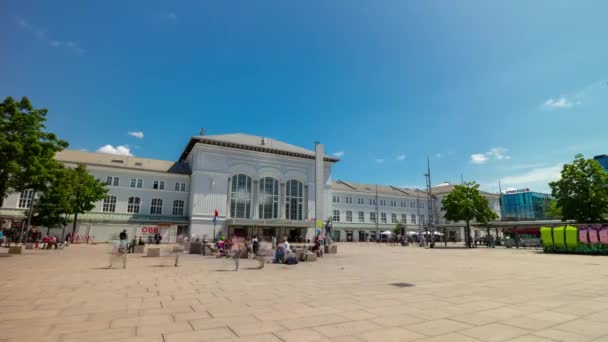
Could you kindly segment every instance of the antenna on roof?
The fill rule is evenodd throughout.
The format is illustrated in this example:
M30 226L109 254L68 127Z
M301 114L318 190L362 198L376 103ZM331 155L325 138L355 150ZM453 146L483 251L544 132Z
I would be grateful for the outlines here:
M200 128L199 134L200 136L204 136L206 132L206 129L204 128Z

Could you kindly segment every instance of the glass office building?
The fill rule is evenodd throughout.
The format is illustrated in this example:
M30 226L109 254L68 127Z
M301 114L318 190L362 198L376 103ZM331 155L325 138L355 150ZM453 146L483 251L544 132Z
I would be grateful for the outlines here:
M597 155L599 156L595 156L594 159L597 160L604 169L604 170L608 171L608 155Z
M532 192L527 189L520 189L522 190L507 191L507 193L501 196L501 215L502 221L525 221L549 219L546 214L547 208L552 197L548 194L536 192Z

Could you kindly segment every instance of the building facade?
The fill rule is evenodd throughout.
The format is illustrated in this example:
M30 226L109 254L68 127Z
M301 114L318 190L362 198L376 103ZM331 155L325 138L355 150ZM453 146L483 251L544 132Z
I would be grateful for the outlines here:
M169 161L68 150L58 153L55 158L69 167L84 164L91 174L108 185L108 196L97 203L94 210L79 216L77 230L78 237L100 241L116 240L121 231L147 238L157 233L161 233L164 242L173 242L180 236L207 237L236 234L241 236L266 238L286 236L292 241L304 241L314 237L315 230L331 221L333 239L340 241L366 241L378 239L382 231L392 231L399 223L408 231L422 232L432 216L435 225L446 223L441 210L441 199L453 189L452 184L442 184L433 188L431 197L424 191L393 186L380 186L332 180L332 165L340 160L324 155L323 145L317 143L313 151L268 138L242 134L192 136L177 161ZM0 211L3 228L22 228L26 210L37 196L30 191L8 195ZM498 208L498 195L483 193L489 198L491 206ZM456 227L448 238L461 241L463 235ZM62 231L53 231L53 235L59 236Z
M383 231L393 231L397 224L405 225L406 230L421 231L427 220L427 194L417 189L407 189L398 187L351 183L346 181L338 180L331 187L331 205L330 218L332 222L333 239L339 241L370 241L378 239Z
M604 169L604 170L608 171L608 155L604 155L606 154L602 155L594 156L594 160L597 160Z
M56 159L68 166L85 165L91 174L107 184L108 194L104 200L98 202L91 212L78 216L77 235L97 241L115 240L124 228L131 235L151 236L160 232L165 242L174 242L179 235L208 236L234 234L251 237L255 235L266 237L287 235L292 240L302 240L313 237L316 217L326 217L325 206L316 207L318 203L326 203L331 183L331 165L339 159L324 156L322 145L316 144L315 152L268 138L239 134L192 137L177 162L69 150L58 153ZM35 195L30 191L8 195L0 211L4 228L21 228L25 219L25 213Z
M508 191L501 196L501 215L503 221L522 221L545 220L549 219L546 213L549 203L552 198L550 194L535 192L530 191L528 188L523 189Z

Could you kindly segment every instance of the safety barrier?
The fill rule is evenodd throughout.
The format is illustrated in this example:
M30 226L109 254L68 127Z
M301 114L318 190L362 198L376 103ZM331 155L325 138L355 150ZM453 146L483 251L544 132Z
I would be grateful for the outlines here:
M541 238L545 252L564 253L589 254L608 255L608 228L599 224L588 224L577 227L573 226L545 227L540 227Z

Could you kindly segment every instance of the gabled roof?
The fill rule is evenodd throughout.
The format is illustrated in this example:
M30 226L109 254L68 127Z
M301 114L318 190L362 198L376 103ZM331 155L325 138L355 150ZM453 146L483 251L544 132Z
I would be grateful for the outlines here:
M420 195L425 193L420 190L416 189L411 189L393 186L363 184L348 182L342 180L338 180L331 185L332 190L345 191L350 191L374 194L376 193L376 186L377 188L378 194L387 195L416 197L420 191Z
M160 172L166 173L185 174L190 174L190 170L185 163L170 161L142 158L130 156L113 155L109 154L88 152L73 150L63 150L55 154L55 159L64 163L69 163L118 168Z
M190 140L180 157L180 161L185 160L196 143L227 147L231 148L249 150L297 157L311 159L315 159L315 153L314 151L303 148L270 138L239 133L233 134L214 135L202 136L193 136ZM325 156L324 160L330 162L337 162L339 159L332 157Z
M439 195L449 193L453 191L456 184L448 183L447 182L438 185L431 188L431 193L434 195ZM479 190L480 193L489 196L494 196L499 197L499 195L494 193L487 192L482 190Z

